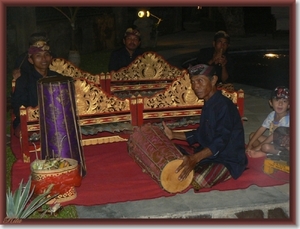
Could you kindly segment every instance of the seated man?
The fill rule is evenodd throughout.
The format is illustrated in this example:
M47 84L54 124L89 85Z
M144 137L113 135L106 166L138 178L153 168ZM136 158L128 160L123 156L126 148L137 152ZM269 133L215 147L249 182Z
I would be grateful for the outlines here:
M108 69L109 73L111 71L117 71L121 68L123 67L127 67L135 58L144 53L145 52L141 49L139 47L141 43L140 34L138 30L136 29L128 28L125 33L124 36L123 40L124 46L121 48L112 52L109 63Z
M26 50L25 52L18 56L15 62L14 68L12 74L14 79L16 79L23 74L30 71L31 64L30 63L28 60L28 51ZM47 34L42 32L36 32L38 33L33 33L29 38L29 47L38 41L43 41L48 43L49 41ZM54 59L56 57L52 52L51 54Z
M216 184L231 178L236 179L243 173L248 163L245 151L244 129L238 109L230 99L222 95L222 92L215 87L218 79L213 66L199 64L188 69L192 88L199 99L204 99L204 104L200 118L200 126L195 130L184 132L174 132L163 123L165 133L170 140L175 139L187 141L190 147L177 146L184 155L182 164L177 168L176 172L182 171L178 178L182 180L186 179L191 171L194 170L195 174L192 184L195 190L203 188L209 188Z
M228 53L228 48L230 44L230 38L228 34L224 31L218 31L214 36L213 47L208 48L204 48L200 50L197 60L197 63L206 63L206 64L215 66L216 70L216 73L218 77L218 82L216 83L223 83L232 82L231 75L232 77L233 65L233 61Z
M215 66L216 72L217 77L218 75L218 84L221 83L228 83L233 82L232 76L233 74L234 61L233 60L230 56L228 52L228 50L230 43L230 38L228 34L224 31L219 31L214 35L213 46L213 47L204 48L200 49L199 53L197 55L192 61L187 63L193 65L203 63L210 65ZM189 66L184 66L187 67Z
M21 76L17 78L14 91L12 95L12 104L13 112L16 118L13 121L13 126L14 130L16 136L19 137L20 127L20 116L19 109L22 105L26 107L30 106L34 107L38 105L37 81L43 77L59 75L57 73L49 70L52 59L50 48L45 41L38 41L29 47L28 51L28 55L27 59L30 64L28 71L21 71Z

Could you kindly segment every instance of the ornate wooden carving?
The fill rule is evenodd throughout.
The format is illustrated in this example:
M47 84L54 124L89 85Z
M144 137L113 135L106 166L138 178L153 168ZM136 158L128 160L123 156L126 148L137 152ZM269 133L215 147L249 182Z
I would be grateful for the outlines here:
M102 89L90 82L84 79L76 79L74 84L75 84L75 98L77 106L78 111L78 115L101 114L110 113L130 111L130 104L129 99L122 100L115 96L106 94Z
M118 81L147 80L172 80L181 75L182 75L182 71L176 67L172 66L161 56L156 53L152 52L147 52L142 55L136 58L134 62L133 62L127 67L125 67L117 71L111 71L111 81Z
M189 76L187 72L185 72L183 76L180 77L171 84L167 89L162 92L157 93L153 96L148 98L144 98L144 109L168 108L182 107L189 106L202 106L204 103L203 99L198 99L191 87Z
M70 62L62 58L54 58L52 62L50 66L49 65L50 70L54 71L64 76L69 76L75 78L83 78L88 80L97 84L100 84L100 75L94 75L87 72L83 71L75 66Z

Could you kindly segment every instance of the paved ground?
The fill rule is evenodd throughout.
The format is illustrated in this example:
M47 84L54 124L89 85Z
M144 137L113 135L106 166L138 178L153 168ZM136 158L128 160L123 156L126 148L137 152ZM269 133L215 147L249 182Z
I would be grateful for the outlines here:
M88 207L82 206L76 206L79 218L100 219L203 219L226 219L230 218L235 219L289 219L291 214L290 209L290 186L287 184L278 186L262 188L256 186L252 186L245 190L225 191L226 192L214 191L206 193L199 193L195 194L192 190L184 194L179 194L172 197L152 199L153 200L137 201ZM190 55L188 54L197 51L201 47L211 46L213 34L212 32L202 32L192 33L182 32L176 34L160 37L157 45L169 47L158 53L168 60L176 60L176 64ZM248 139L249 134L254 131L261 124L263 120L270 111L268 103L269 90L262 89L244 85L235 84L236 89L242 88L245 92L245 116L249 120L244 122L245 134L245 138ZM280 36L274 39L269 35L254 35L250 37L240 38L232 38L231 49L256 48L289 48L289 39L285 36ZM133 223L147 224L147 221L139 221ZM192 221L197 224L205 221ZM157 225L164 222L158 221Z

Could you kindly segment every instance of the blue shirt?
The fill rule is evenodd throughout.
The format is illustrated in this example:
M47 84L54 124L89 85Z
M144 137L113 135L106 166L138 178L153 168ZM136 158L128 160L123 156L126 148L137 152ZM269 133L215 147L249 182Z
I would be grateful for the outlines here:
M185 133L187 141L190 145L199 144L200 146L195 149L195 154L206 147L211 150L213 155L200 161L199 164L211 163L221 163L228 169L232 177L236 179L241 175L247 166L248 162L245 152L244 130L240 115L236 106L230 99L222 95L221 91L217 91L203 106L200 118L200 125L196 130L190 131Z

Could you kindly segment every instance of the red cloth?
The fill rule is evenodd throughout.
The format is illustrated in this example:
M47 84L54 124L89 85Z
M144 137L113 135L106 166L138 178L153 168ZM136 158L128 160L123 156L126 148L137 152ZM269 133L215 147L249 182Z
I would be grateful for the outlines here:
M142 170L127 153L127 142L121 142L119 143L111 143L84 147L84 152L87 171L86 175L81 182L81 186L76 187L77 195L76 199L61 204L66 205L71 204L84 206L95 205L149 199L172 196L177 194L171 194L165 191L147 174L142 172ZM252 185L256 185L262 187L280 185L288 183L289 174L281 171L277 171L271 175L267 175L263 171L264 158L253 159L249 157L249 162L248 169L237 180L231 179L225 182L216 185L209 189L201 189L200 192L207 192L213 190L225 191L230 190L245 189ZM23 162L18 139L12 136L12 149L17 158L12 170L12 190L14 191L18 186L22 179L27 183L30 173L30 164ZM35 153L31 154L32 159L35 159ZM183 193L193 187L186 189Z

